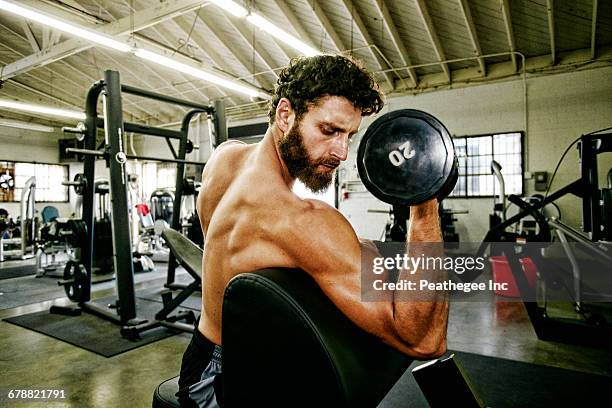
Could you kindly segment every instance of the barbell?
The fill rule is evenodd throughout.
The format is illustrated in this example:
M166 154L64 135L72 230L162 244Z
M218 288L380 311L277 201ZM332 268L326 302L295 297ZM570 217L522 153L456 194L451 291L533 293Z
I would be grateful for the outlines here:
M440 201L451 193L458 181L458 163L451 136L443 124L433 116L425 112L412 109L403 109L384 114L369 126L360 142L357 157L357 166L360 177L364 185L375 197L389 204L407 206L417 205L435 197Z

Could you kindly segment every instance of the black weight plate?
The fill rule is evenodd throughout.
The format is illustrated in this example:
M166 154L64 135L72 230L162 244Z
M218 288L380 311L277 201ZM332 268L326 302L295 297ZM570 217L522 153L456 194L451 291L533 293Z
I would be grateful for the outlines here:
M77 195L83 195L87 185L86 183L87 183L86 179L83 173L77 173L74 177L73 181L80 184L74 185L74 190Z
M452 172L450 176L447 181L437 195L438 200L441 201L445 198L452 192L455 187L457 183L459 174L458 165L458 161L455 156Z
M69 299L75 302L81 302L84 290L87 283L87 275L85 266L76 261L70 260L66 264L64 271L64 280L69 281L64 284L65 293Z
M365 187L377 198L387 203L399 205L415 205L434 197L444 186L452 172L454 164L454 146L449 133L442 123L430 114L415 109L404 109L385 114L370 124L359 145L357 160L359 174Z

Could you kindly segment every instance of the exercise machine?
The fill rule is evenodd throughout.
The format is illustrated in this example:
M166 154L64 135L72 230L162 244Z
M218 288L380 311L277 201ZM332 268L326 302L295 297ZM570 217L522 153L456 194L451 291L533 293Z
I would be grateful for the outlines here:
M610 215L610 187L600 188L598 178L597 155L612 151L612 133L595 133L584 135L577 139L581 177L553 193L530 203L512 194L507 199L521 209L518 213L494 225L487 233L476 255L481 257L487 249L491 255L501 255L506 256L529 317L537 335L542 340L612 348L612 326L602 314L595 312L583 303L584 258L593 261L588 267L606 271L612 263L612 247L610 243L612 227L609 223ZM582 199L582 218L583 232L577 231L554 217L545 218L544 208L569 193ZM563 267L569 267L573 283L565 290L581 319L551 317L546 298L551 291L565 285L564 280L556 271ZM535 287L530 286L521 266L521 259L527 257L534 263L540 276L539 284ZM537 224L536 232L529 235L509 231L505 229L517 223L531 215ZM562 248L563 257L561 263L555 261L559 254L554 254L550 244L554 237ZM606 292L596 294L599 302L612 301L612 294ZM498 241L512 244L497 245ZM541 293L544 298L538 302Z
M104 318L124 328L132 337L154 326L143 325L148 321L137 314L134 281L134 270L129 218L126 163L130 159L149 160L176 163L176 183L174 207L179 208L181 201L185 164L203 164L185 159L189 144L193 149L193 144L188 142L189 123L196 115L205 114L212 120L216 140L226 139L226 129L223 102L218 100L214 106L204 105L121 84L118 71L105 71L104 79L93 84L87 95L85 125L79 129L72 129L83 137L84 149L68 148L66 152L84 155L84 170L80 186L83 190L83 207L82 216L86 229L86 245L82 247L81 263L74 268L74 272L61 282L66 288L67 294L77 291L78 295L70 298L78 304L77 308L55 308L51 311L62 313L88 312ZM95 162L96 157L104 157L110 172L111 215L114 270L116 275L117 301L109 307L91 303L91 286L95 230L94 215L94 196ZM123 92L149 99L181 106L191 109L183 118L180 131L132 123L123 121L122 96ZM174 158L168 159L164 158L132 155L126 153L125 132L131 132L165 139ZM101 151L96 144L97 128L104 128L105 138ZM181 316L177 318L169 317L158 324L174 328L176 320L188 316ZM179 229L179 212L173 212L172 224L175 229ZM98 117L97 106L102 95L103 118ZM171 257L169 264L176 268L176 261ZM178 140L178 150L172 145L172 140ZM174 279L174 269L172 269L172 282ZM138 326L136 330L129 329Z
M0 235L0 262L10 259L26 259L34 257L36 252L35 240L37 235L36 220L35 195L36 183L35 177L30 177L26 182L22 190L20 204L19 231L18 236L11 236L5 238L5 234Z

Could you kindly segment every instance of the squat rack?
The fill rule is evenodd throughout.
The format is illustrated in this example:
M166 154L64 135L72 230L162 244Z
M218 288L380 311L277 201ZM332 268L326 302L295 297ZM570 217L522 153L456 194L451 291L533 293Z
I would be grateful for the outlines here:
M180 231L180 210L185 164L205 164L184 159L194 146L188 139L189 124L197 114L206 113L213 125L211 129L214 147L227 139L227 132L223 101L215 101L213 106L204 105L121 84L118 71L106 70L103 79L94 83L88 92L86 100L86 116L84 128L70 129L72 133L82 133L84 142L84 149L68 148L67 152L82 154L84 158L83 180L79 183L83 193L83 204L82 219L86 227L86 240L81 253L81 266L72 274L73 285L81 285L78 300L79 308L123 326L133 327L147 321L137 316L134 286L134 275L132 245L127 217L129 213L127 187L128 183L126 165L128 158L177 163L172 228ZM100 306L91 302L91 292L94 233L94 195L95 161L97 157L104 157L110 172L110 188L112 215L112 234L113 256L118 298L116 304L109 307ZM190 108L182 120L180 131L127 122L123 121L122 92L154 100ZM130 132L165 138L174 159L144 156L129 155L125 152L124 132ZM174 280L175 259L171 253L169 261L168 287ZM98 128L104 129L103 150L97 150L96 139ZM169 326L186 316L175 316L159 324ZM103 118L98 117L97 105L101 94L103 101ZM179 141L178 152L172 144L171 139ZM56 307L55 312L64 313Z

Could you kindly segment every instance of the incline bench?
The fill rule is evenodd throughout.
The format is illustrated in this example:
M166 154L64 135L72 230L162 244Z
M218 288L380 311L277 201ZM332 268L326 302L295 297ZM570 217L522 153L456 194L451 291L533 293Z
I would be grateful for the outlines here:
M202 250L195 244L183 235L172 229L168 228L162 232L162 236L170 250L173 252L177 261L189 274L193 278L193 282L185 287L173 298L173 294L172 290L166 290L161 293L163 304L163 308L155 314L154 320L147 321L139 325L122 327L121 333L124 337L135 340L139 338L139 334L143 329L163 326L187 332L192 332L195 319L195 315L193 311L182 310L176 313L172 314L185 300L195 292L201 292Z
M203 253L202 249L186 237L173 229L167 228L162 233L162 237L173 254L178 264L182 266L189 274L193 278L193 282L186 286L173 300L171 291L165 292L162 296L164 308L155 315L156 319L161 320L166 319L170 313L186 299L195 292L201 292L202 257ZM189 331L193 330L193 326L189 326Z

